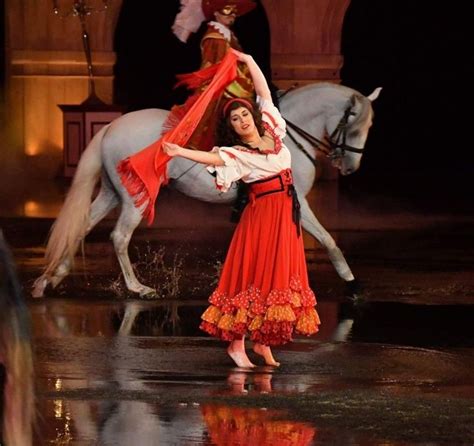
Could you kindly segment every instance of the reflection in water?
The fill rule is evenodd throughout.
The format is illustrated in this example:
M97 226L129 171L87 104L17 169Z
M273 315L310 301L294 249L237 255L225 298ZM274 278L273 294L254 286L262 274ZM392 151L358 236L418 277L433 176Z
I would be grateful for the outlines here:
M337 341L362 342L367 343L373 342L405 346L429 348L470 347L474 346L472 323L474 316L474 305L422 305L393 302L362 302L356 304L348 302L339 305L338 324L332 340Z
M166 302L151 302L129 301L124 303L110 302L83 302L60 300L37 302L31 305L34 337L41 337L58 338L74 336L81 336L92 337L96 336L113 337L117 335L156 336L188 336L203 333L198 331L199 317L204 307L174 300Z
M208 430L208 434L213 445L220 446L241 446L248 445L271 446L306 446L312 444L316 434L316 428L304 423L278 419L278 412L252 408L244 408L210 404L206 404L201 408L204 421Z
M185 301L175 300L141 301L134 300L122 302L112 301L95 302L59 299L30 303L30 308L32 316L34 337L95 336L112 337L116 335L151 336L196 336L209 337L199 328L200 318L207 305L207 301ZM318 341L330 340L339 323L338 318L339 303L335 302L324 302L318 304L318 311L326 320L317 337Z
M100 407L100 429L99 434L100 444L113 446L130 445L136 444L147 446L162 444L160 436L161 432L161 428L158 415L153 405L144 402L130 401L123 401L116 403L109 403Z
M272 390L271 379L272 381L272 373L252 373L250 376L248 373L242 372L237 369L237 371L231 372L227 378L227 382L232 394L244 394L250 391L255 391L261 393L270 393Z
M358 302L318 302L318 311L323 321L320 331L314 339L317 342L372 342L423 347L473 346L474 340L470 322L474 316L474 306L457 306L411 305L386 302ZM93 336L113 337L117 335L150 336L208 336L199 329L200 317L206 306L205 302L171 300L110 302L82 302L56 299L30 304L34 337ZM419 330L422 323L423 330Z
M54 398L43 401L41 410L42 416L34 445L38 446L54 444L59 445L74 444L81 445L128 446L132 445L147 446L181 444L190 444L185 439L201 439L204 431L202 419L196 407L182 407L177 404L170 408L160 405L159 398L142 401L143 396L156 391L149 383L142 380L140 371L124 369L124 365L111 359L107 373L98 378L87 378L89 372L79 364L75 365L77 375L85 377L83 379L49 380L49 388L53 390L80 394L94 388L95 395L93 400L88 400L86 394L78 398ZM110 357L119 357L118 353L112 351ZM123 394L135 395L131 398L123 398ZM97 394L104 396L97 399ZM123 341L120 346L124 347Z
M264 408L234 407L221 404L206 404L201 407L202 414L212 445L221 446L242 446L247 445L272 446L276 445L281 446L291 445L302 446L312 444L316 434L316 429L310 424L282 419L282 414L274 410L268 410ZM231 394L239 395L256 392L263 394L272 392L272 373L265 371L261 373L247 373L235 368L228 376L227 383ZM224 394L228 392L218 392Z
M315 425L284 420L285 414L253 408L241 409L212 404L200 408L197 404L180 402L180 398L189 399L191 394L196 395L196 401L223 394L248 404L252 397L256 405L267 404L267 397L258 395L274 392L281 394L318 394L323 390L345 389L383 383L386 396L404 390L413 393L412 382L472 382L469 365L453 364L453 357L436 353L367 345L303 342L293 343L292 348L281 352L291 359L288 371L264 367L248 372L234 368L229 375L227 365L216 365L212 356L220 347L199 339L161 339L149 337L116 336L125 303L66 303L56 300L32 305L38 351L37 376L46 395L41 396L41 414L35 446L50 445L153 445L160 444L211 445L310 444L317 437L317 445L350 444L379 445L379 441L359 441L360 433L331 427L330 418L309 418ZM143 305L143 314L138 315L137 324L157 313L166 314L165 305L161 304ZM177 303L182 324L188 323L192 318L184 317L186 306ZM344 322L337 331L342 335L348 331ZM359 316L355 314L353 323L356 327ZM349 313L340 318L350 320Z
M35 440L35 446L52 445L70 445L133 446L148 446L182 444L201 444L201 440L205 435L205 430L202 418L198 407L191 406L182 407L177 404L172 407L163 407L156 401L116 400L86 401L70 399L72 400L55 400L52 405L46 405L42 429Z
M262 446L306 446L312 444L316 436L316 429L307 423L282 419L282 414L272 410L236 407L215 404L163 407L154 402L132 401L107 401L97 402L72 400L63 403L65 409L60 420L53 421L54 429L44 430L34 444L39 446L49 444L61 445L72 444L99 444L105 446L148 446L182 444L203 444L217 446L245 446L249 445ZM49 419L44 422L51 423Z
M33 333L33 338L59 338L81 336L114 336L117 332L117 321L119 317L120 308L114 303L103 304L93 303L95 304L61 301L42 301L31 306Z

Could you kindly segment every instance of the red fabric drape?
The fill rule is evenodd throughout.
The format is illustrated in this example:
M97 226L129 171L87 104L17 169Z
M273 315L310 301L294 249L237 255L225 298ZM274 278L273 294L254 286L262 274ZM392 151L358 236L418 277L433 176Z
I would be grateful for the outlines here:
M225 87L237 77L237 56L229 51L224 59L212 69L208 68L189 75L182 76L182 83L192 84L193 80L213 77L207 89L200 95L181 120L176 127L166 133L158 140L139 152L121 161L117 167L122 183L134 200L136 208L144 206L142 213L150 225L154 219L154 205L162 183L167 185L166 165L171 158L163 152L162 147L163 142L172 142L184 146L192 135L211 100L225 89Z

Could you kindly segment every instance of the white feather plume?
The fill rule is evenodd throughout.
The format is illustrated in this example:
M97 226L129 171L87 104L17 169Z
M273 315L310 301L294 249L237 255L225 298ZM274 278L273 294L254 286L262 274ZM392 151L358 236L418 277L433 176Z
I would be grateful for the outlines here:
M180 11L176 16L175 20L172 27L173 32L180 41L186 43L190 35L198 30L201 24L205 19L205 17L202 8L202 0L181 0L181 6Z

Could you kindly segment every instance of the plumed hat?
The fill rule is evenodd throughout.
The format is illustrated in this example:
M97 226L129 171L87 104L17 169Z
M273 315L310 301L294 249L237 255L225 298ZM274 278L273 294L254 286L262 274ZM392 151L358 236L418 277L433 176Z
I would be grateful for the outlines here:
M212 20L214 17L214 13L222 10L226 7L234 6L236 9L236 15L239 16L243 15L251 11L256 7L256 3L252 0L202 0L202 9L207 20Z

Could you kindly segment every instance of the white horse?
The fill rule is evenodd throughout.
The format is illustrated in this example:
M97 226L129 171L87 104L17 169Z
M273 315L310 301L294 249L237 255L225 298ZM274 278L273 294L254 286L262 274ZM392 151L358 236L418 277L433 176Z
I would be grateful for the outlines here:
M83 154L64 204L53 226L46 249L46 267L44 272L35 282L32 293L34 297L42 297L48 284L56 287L70 272L77 249L87 233L115 207L121 204L121 212L111 236L127 287L131 291L143 296L153 294L153 289L139 282L133 270L128 254L128 246L133 233L142 219L142 214L134 205L133 200L121 183L115 167L119 162L157 140L162 132L162 125L169 112L158 109L147 109L126 114L113 121L96 134ZM285 143L291 152L294 181L301 205L302 225L327 251L330 259L340 277L348 283L354 283L354 277L342 253L331 236L323 227L313 213L305 197L312 187L315 179L315 165L316 149L313 141L329 135L329 149L335 165L344 176L358 169L373 116L371 102L377 98L381 89L377 88L368 98L353 89L334 84L318 83L296 89L283 96L280 102L281 114L288 120L312 136L312 143L298 135L296 145L293 139L286 138ZM236 186L224 194L216 189L214 179L202 165L176 156L168 164L168 175L171 180L170 185L188 196L212 203L232 203L237 195ZM99 193L91 204L93 191L100 176L102 181Z

